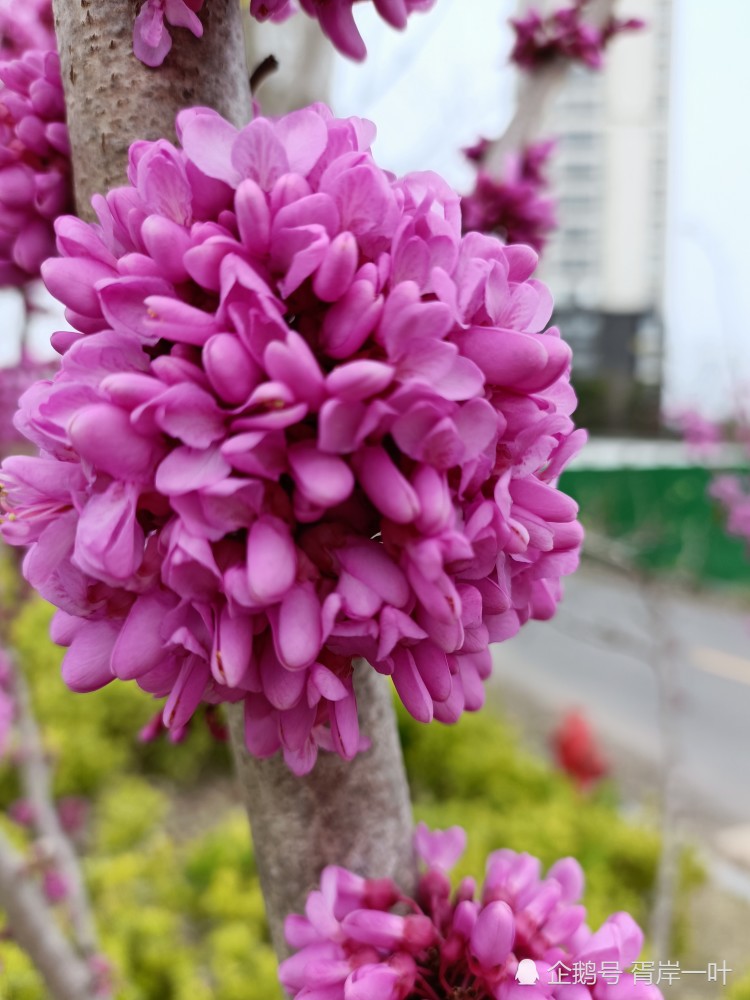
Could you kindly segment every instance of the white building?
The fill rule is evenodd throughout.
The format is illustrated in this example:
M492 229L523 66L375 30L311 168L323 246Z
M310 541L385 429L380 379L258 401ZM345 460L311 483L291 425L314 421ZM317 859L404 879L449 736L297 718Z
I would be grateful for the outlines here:
M620 15L643 17L648 28L616 38L607 52L605 70L597 73L578 66L572 72L546 118L543 135L557 135L560 141L551 167L560 225L545 251L542 274L553 290L565 336L574 345L574 373L581 378L606 378L615 411L632 397L633 385L658 386L661 379L662 314L665 277L667 157L672 0L625 0L617 7Z

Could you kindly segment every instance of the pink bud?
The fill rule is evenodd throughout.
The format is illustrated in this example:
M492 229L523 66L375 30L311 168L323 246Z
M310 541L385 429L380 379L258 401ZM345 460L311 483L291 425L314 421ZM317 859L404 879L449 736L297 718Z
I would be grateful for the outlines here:
M382 446L363 447L354 457L353 461L360 484L370 500L383 515L400 524L405 524L415 520L420 515L420 504L416 492L396 466Z
M515 929L513 913L507 903L499 901L490 903L481 910L471 933L470 944L472 953L479 962L483 969L488 970L496 968L506 960L512 948L515 937Z
M313 280L313 291L323 302L335 302L345 295L352 283L358 266L359 250L355 237L349 232L339 233L331 242Z
M321 331L321 340L323 348L330 357L337 358L345 358L356 352L362 345L378 323L383 307L383 299L375 294L375 289L369 281L357 280L352 283L345 295L331 307L325 317Z
M280 519L270 516L263 516L253 524L248 534L247 551L247 569L250 592L254 599L263 604L273 604L282 598L289 590L295 579L297 567L296 549L288 526Z

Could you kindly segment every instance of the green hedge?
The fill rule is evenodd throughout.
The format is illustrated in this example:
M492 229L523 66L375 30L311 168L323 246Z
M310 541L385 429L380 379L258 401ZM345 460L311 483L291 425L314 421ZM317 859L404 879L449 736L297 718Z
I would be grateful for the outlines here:
M712 581L750 585L750 562L745 542L726 533L724 514L707 492L714 473L700 467L641 469L585 469L568 471L561 478L560 487L580 504L583 525L632 546L637 560L645 569L671 572L689 583Z

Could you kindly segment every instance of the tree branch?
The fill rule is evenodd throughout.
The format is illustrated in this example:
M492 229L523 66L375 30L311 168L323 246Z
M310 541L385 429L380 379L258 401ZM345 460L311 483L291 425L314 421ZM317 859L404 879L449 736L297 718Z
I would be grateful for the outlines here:
M503 135L491 143L482 165L488 174L498 177L504 175L506 154L520 150L538 137L546 114L554 99L561 89L569 73L573 61L563 57L558 57L547 65L532 72L523 73L516 110ZM587 22L601 28L613 15L617 0L593 0L587 8Z
M17 728L20 746L18 764L25 797L31 805L34 825L39 835L50 847L53 861L67 888L66 904L69 912L74 939L81 953L89 958L100 951L94 922L78 858L62 827L54 802L51 777L40 733L32 710L29 692L18 668L14 663L13 676L13 690L17 714Z
M97 995L92 972L86 963L76 952L58 925L41 892L29 876L22 858L0 830L0 908L6 913L14 940L27 953L44 980L52 1000L93 1000Z

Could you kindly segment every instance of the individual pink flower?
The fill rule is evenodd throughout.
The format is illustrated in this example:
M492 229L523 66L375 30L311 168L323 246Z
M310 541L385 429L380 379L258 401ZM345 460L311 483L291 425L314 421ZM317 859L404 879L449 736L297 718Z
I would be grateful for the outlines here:
M447 872L464 851L466 836L461 827L431 832L421 823L416 832L416 851L425 865L413 900L405 896L390 879L369 880L337 867L323 869L320 886L307 899L305 914L288 916L285 926L287 941L295 953L280 965L280 983L294 1000L437 1000L447 997L470 997L476 1000L569 1000L659 1000L661 993L655 986L639 981L628 970L640 953L644 936L628 913L615 913L594 933L585 924L585 909L579 902L583 888L583 872L572 857L557 862L543 878L539 861L530 855L500 849L489 856L484 885L479 893L473 879L464 879L453 893ZM533 963L539 981L521 986L515 978L522 962ZM449 859L447 864L436 863L435 856ZM588 973L574 978L576 968Z
M187 28L195 37L202 38L203 26L196 13L202 9L204 0L145 0L135 18L133 38L133 48L135 56L148 67L159 67L163 62L172 47L172 38L165 25L165 20L170 26Z
M72 197L68 136L59 60L52 35L46 38L50 47L27 49L16 58L0 63L0 285L20 285L39 275L40 263L54 252L53 220L72 208ZM38 34L43 38L49 34L43 27Z
M468 158L478 164L478 174L474 191L461 200L464 232L475 231L496 234L508 244L524 243L540 253L557 225L555 200L545 194L549 186L545 171L548 160L555 146L554 140L540 142L527 147L519 154L506 157L506 169L502 177L494 177L482 166L490 145L485 139L476 144L465 151Z
M54 905L63 902L69 895L69 886L65 877L60 871L53 867L49 867L44 872L42 876L42 885L44 894L48 902Z
M609 41L619 33L643 28L645 22L636 18L621 19L611 15L602 28L586 23L583 19L591 0L576 0L571 6L560 8L545 17L532 8L523 18L509 20L517 38L510 59L523 69L532 71L558 58L577 61L593 69L602 69L604 50Z
M262 22L268 20L275 22L280 22L285 20L289 17L298 12L298 8L296 4L295 0L250 0L250 15L257 20Z
M366 55L366 48L355 22L353 11L355 0L298 0L300 6L305 13L318 20L322 31L343 54L355 60L363 60ZM436 0L373 0L380 16L394 28L402 29L406 26L408 15L415 11L428 11ZM291 0L250 0L250 14L260 20L281 20L293 13L296 8Z
M57 608L52 637L68 648L62 676L77 691L90 691L120 677L166 701L159 724L180 735L200 703L244 702L247 748L262 758L280 750L298 774L310 770L321 747L350 758L361 748L352 662L360 657L391 679L407 709L419 720L451 722L482 704L491 661L487 643L508 638L529 618L549 618L560 596L560 577L576 568L581 537L576 504L556 488L557 477L586 435L573 429L568 347L547 324L553 303L546 288L533 278L535 252L474 233L461 238L459 198L436 174L419 173L397 180L376 166L369 151L373 126L358 119L338 120L321 104L274 120L258 118L240 131L206 108L185 111L177 118L181 149L163 140L132 145L128 185L94 199L99 226L65 217L56 224L60 257L46 262L43 277L77 331L54 335L63 356L59 373L25 393L15 423L42 450L39 457L12 456L3 465L6 541L30 547L23 566L27 579Z

